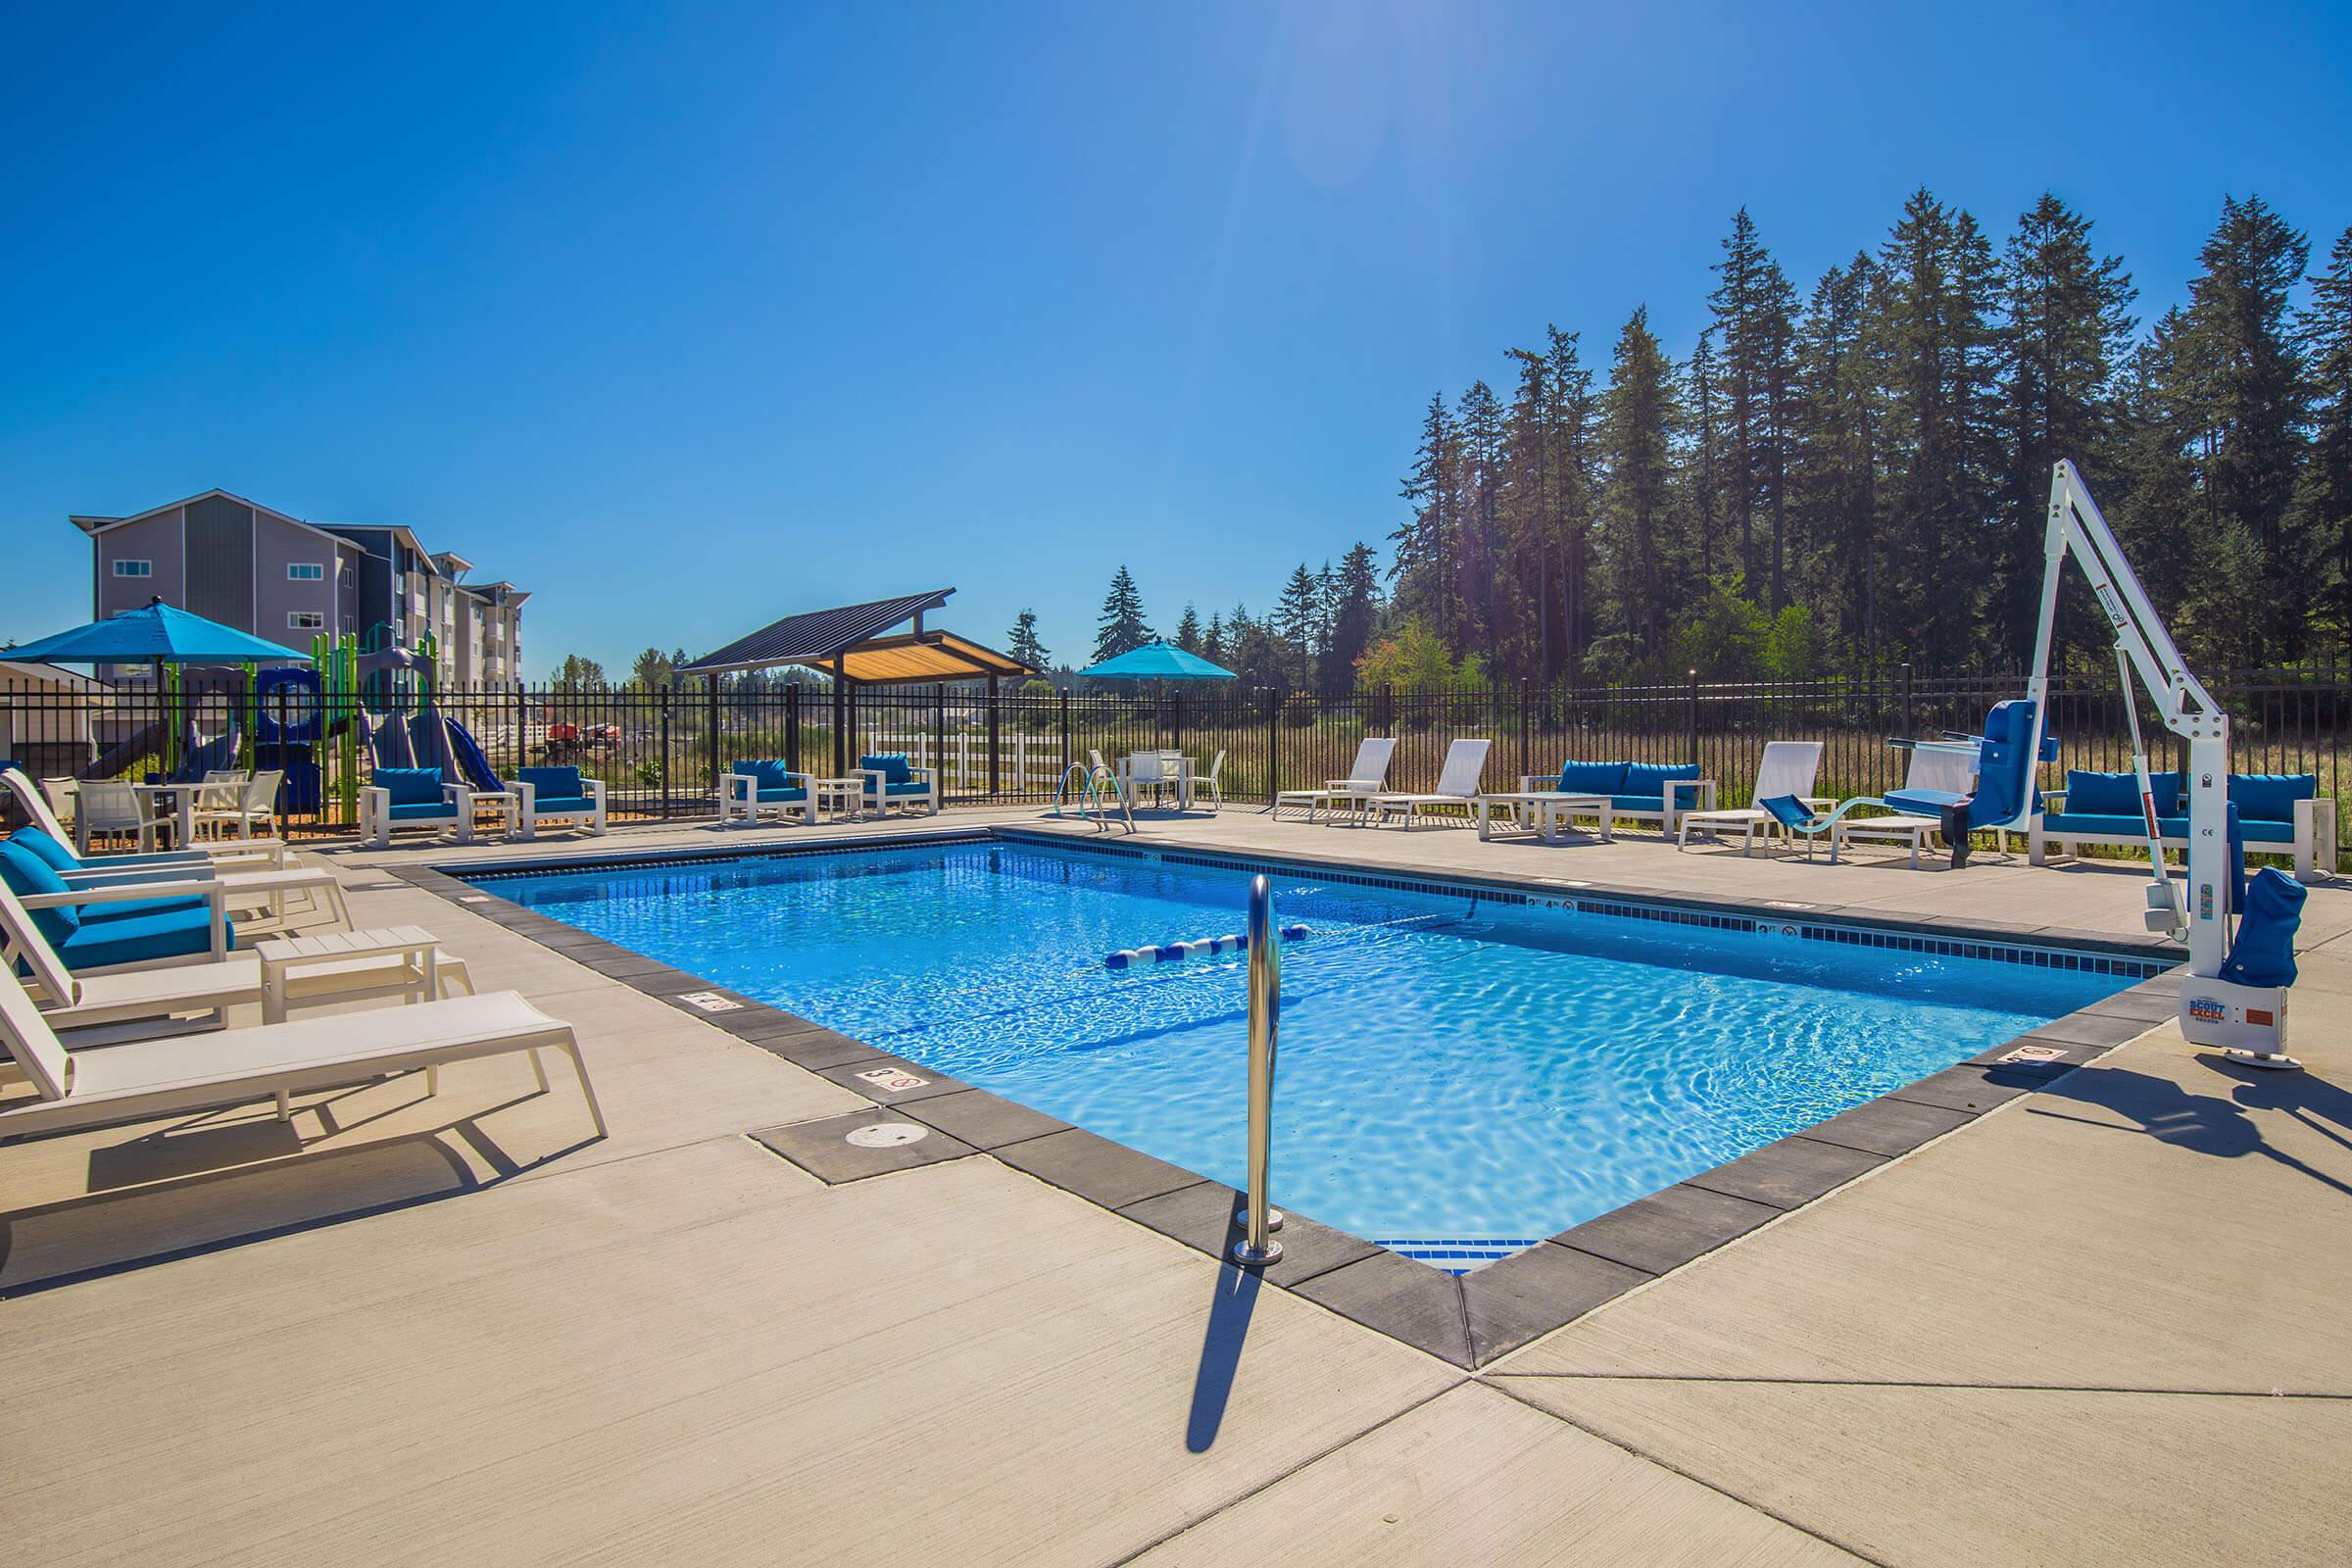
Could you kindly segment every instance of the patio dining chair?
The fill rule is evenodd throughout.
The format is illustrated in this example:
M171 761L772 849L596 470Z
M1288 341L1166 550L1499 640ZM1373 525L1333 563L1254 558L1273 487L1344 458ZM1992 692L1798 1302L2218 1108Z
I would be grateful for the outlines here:
M122 836L134 840L141 854L154 850L158 825L148 808L148 799L125 781L117 779L84 780L80 786L74 832L77 851L87 855L93 836Z

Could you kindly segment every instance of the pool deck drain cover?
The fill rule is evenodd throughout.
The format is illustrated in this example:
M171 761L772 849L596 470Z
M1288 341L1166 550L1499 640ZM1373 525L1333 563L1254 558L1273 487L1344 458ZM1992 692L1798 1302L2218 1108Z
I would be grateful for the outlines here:
M864 1149L884 1149L904 1147L920 1141L929 1135L930 1129L919 1125L902 1122L885 1122L856 1128L847 1134L844 1141L853 1146Z

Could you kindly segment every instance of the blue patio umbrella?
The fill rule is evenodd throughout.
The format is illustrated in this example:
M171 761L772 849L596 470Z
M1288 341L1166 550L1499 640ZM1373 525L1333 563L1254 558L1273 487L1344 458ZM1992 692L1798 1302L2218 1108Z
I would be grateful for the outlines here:
M1165 642L1155 642L1133 650L1078 672L1082 677L1140 679L1238 679L1234 672Z
M158 693L169 708L174 697L164 678L166 665L310 662L313 657L171 606L156 598L150 605L7 650L13 659L53 663L145 663L154 667ZM164 740L166 764L177 767L180 727L167 711Z
M309 662L311 656L164 604L159 598L147 606L8 650L9 658L54 663L92 663L211 664L296 661Z

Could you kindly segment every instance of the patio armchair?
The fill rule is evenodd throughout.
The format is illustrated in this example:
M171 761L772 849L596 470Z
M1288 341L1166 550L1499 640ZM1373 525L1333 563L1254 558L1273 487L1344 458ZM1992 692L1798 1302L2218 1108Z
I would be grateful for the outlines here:
M782 760L736 760L721 779L718 827L755 826L761 815L772 815L787 822L797 812L804 827L815 822L811 774L789 770Z
M516 797L517 836L526 841L534 838L539 825L568 823L585 827L590 836L604 836L607 831L607 786L602 780L584 779L576 765L518 767L504 780Z
M903 808L920 806L926 814L937 814L940 808L938 769L913 767L906 753L862 755L856 769L866 777L862 806L880 817L894 805Z
M425 829L437 834L444 828L453 829L456 844L465 845L473 843L474 792L465 784L444 784L438 768L376 768L360 795L361 837L368 848L389 848L395 831Z

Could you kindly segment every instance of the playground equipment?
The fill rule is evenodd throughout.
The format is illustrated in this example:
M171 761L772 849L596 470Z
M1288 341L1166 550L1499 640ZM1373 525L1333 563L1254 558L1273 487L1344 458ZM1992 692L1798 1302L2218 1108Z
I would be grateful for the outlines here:
M1971 753L1978 761L1978 787L1966 798L1934 791L1889 793L1886 803L1900 809L1937 810L1959 865L1972 828L2029 829L2040 807L2034 766L2054 759L2055 741L2045 733L2050 653L2064 564L2071 554L2082 567L2113 631L2153 870L2143 918L2148 929L2186 942L2190 960L2179 1003L2179 1024L2189 1043L2223 1050L2233 1060L2264 1067L2294 1068L2301 1064L2284 1053L2287 989L2294 977L2291 943L2302 910L2299 886L2268 869L2249 888L2228 791L2230 727L2227 714L2188 669L2072 462L2054 465L2045 534L2045 565L2034 664L2025 699L1997 705L1981 739L1899 743ZM2164 724L2187 745L2185 796L2188 825L2184 891L2165 865L2163 836L2132 694L2134 674L2156 703Z

